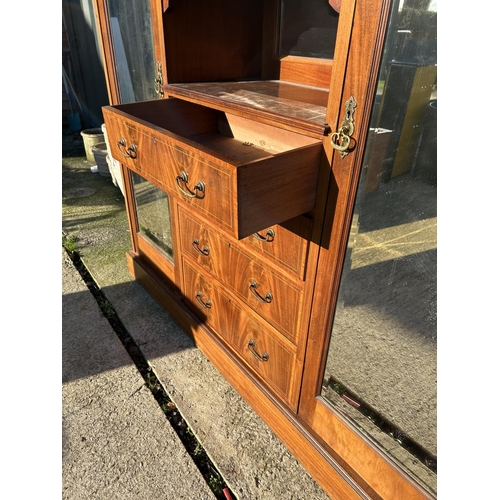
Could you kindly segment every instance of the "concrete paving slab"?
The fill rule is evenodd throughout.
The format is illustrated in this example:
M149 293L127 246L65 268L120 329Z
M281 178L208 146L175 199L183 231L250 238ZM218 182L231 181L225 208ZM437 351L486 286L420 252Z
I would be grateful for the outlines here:
M114 499L215 499L214 495L169 423L119 339L101 312L95 300L67 255L63 250L62 290L63 294L62 368L63 377L62 404L63 457L62 462L62 496L63 500L97 499L101 500Z

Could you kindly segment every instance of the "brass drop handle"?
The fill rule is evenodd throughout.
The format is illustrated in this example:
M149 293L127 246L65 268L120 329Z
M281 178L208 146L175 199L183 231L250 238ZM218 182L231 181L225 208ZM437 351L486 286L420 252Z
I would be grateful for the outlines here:
M271 302L273 298L272 294L268 291L264 297L263 297L256 291L259 285L255 282L257 281L252 281L249 288L253 296L260 302L265 303L269 303Z
M194 187L192 192L188 186L188 175L185 171L181 171L181 172L176 178L177 186L184 196L191 198L204 198L205 194L205 184L200 180ZM184 188L181 185L183 182Z
M251 353L257 360L261 362L265 362L269 360L269 356L267 352L264 352L261 356L256 349L255 343L256 342L252 339L251 338L247 346Z
M348 129L344 127L341 127L338 132L333 133L330 139L331 143L334 148L342 153L344 153L342 157L349 153L347 151L349 147L351 139L348 133Z
M124 157L129 158L135 159L137 156L137 145L133 143L130 147L127 148L126 143L126 139L122 137L117 143L119 151Z
M198 291L196 295L196 300L200 306L201 306L206 309L210 309L212 304L210 300L203 302L202 298L202 294L203 295L201 291Z
M202 250L199 246L199 241L197 238L193 240L192 245L192 246L197 253L204 256L208 256L210 252L209 246L205 245Z
M352 95L346 103L346 110L344 118L338 131L333 133L330 138L331 144L333 148L339 151L342 158L344 158L349 152L349 148L351 141L351 137L354 131L354 125L353 116L355 108L358 105Z
M271 228L269 228L265 235L266 236L263 236L257 232L252 235L258 240L262 242L271 242L274 240L275 236L275 231Z

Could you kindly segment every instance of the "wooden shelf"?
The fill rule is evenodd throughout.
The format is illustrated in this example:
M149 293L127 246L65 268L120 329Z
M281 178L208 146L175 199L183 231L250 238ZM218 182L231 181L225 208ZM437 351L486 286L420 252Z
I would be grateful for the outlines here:
M320 138L329 132L329 127L325 122L328 97L328 90L320 88L274 80L265 81L182 83L163 85L164 92L171 97L176 97L193 102L206 105L219 110L243 116L276 126Z

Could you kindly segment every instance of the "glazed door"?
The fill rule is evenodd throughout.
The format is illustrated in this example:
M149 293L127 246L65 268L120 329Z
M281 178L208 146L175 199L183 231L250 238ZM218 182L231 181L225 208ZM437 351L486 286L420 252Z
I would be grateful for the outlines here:
M95 0L95 10L99 25L104 58L110 103L112 105L160 99L164 97L161 86L165 83L165 53L163 40L162 5L160 1L126 0ZM172 240L171 208L169 196L157 186L122 166L122 170L133 250L153 258L158 255L165 259L163 270L166 275L173 278L174 274L174 246ZM121 157L114 159L120 161Z
M161 36L162 31L161 16L159 12L162 3L154 0L150 2L138 0L129 1L123 0L95 0L95 10L100 29L101 40L106 68L105 68L111 105L155 99L161 97L160 87L164 83L164 69L165 65L164 48Z
M354 28L341 104L340 118L349 125L332 136L331 142L334 151L325 222L323 231L299 414L368 498L401 499L433 498L437 495L436 390L436 245L437 213L436 116L437 112L436 3L430 0L397 0L391 5L384 37L374 40L375 52L370 53L356 27L367 26L367 2L358 2L355 13ZM379 64L370 69L366 54ZM369 81L366 95L359 82Z

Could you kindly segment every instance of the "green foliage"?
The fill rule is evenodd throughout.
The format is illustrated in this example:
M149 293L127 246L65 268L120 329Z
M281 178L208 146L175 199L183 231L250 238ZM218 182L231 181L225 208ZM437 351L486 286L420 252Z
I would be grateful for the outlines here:
M114 316L116 314L113 307L109 301L105 300L100 304L103 314L108 318Z
M156 386L156 378L149 373L147 373L145 377L147 387L151 390L153 390Z
M224 483L221 478L214 475L211 475L209 479L209 485L211 489L214 493L216 495L221 495L224 485Z
M204 450L200 443L198 442L197 441L194 451L193 449L193 454L196 456L202 455L204 451Z
M68 252L72 253L76 251L76 243L77 239L76 236L72 235L67 235L63 234L62 237L62 245Z

